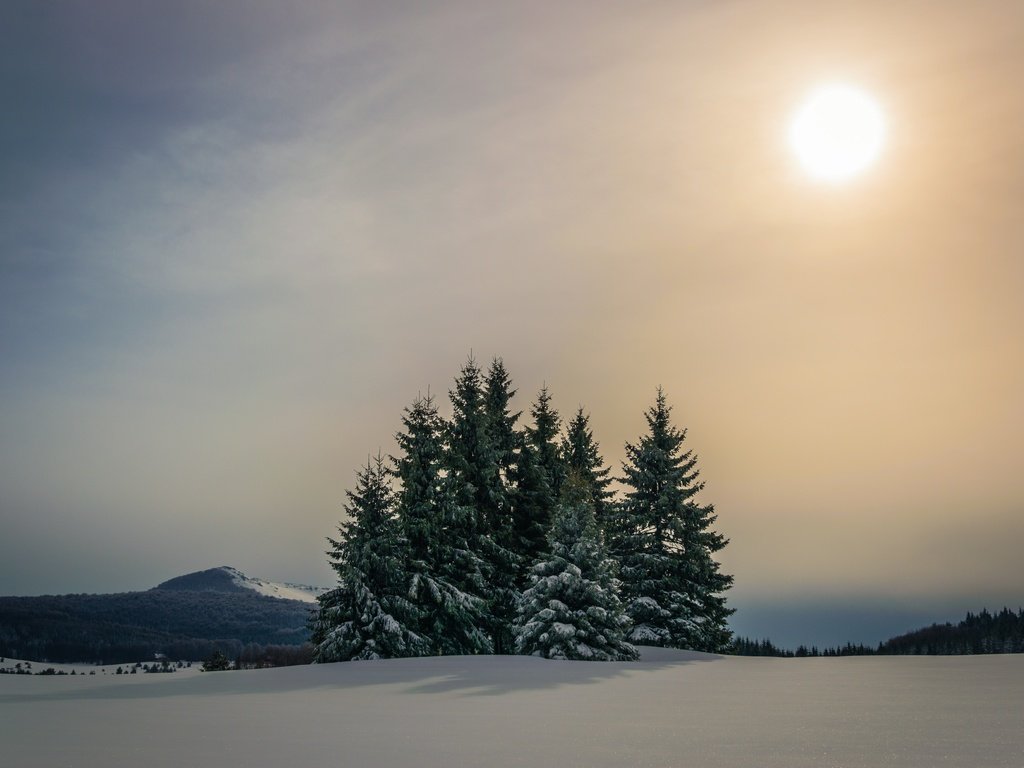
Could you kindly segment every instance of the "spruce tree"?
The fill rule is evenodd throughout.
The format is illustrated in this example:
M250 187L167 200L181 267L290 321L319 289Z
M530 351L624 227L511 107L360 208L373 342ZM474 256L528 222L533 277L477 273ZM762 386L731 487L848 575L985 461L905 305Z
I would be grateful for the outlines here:
M402 452L393 461L395 474L401 485L398 500L398 515L401 529L408 543L408 595L417 611L419 633L429 642L431 653L444 655L487 653L492 651L492 643L484 630L486 606L481 596L486 586L482 571L484 565L473 551L467 520L473 511L460 505L452 480L444 474L442 437L444 426L433 400L429 395L419 399L402 414L403 431L395 437Z
M466 518L467 538L474 552L483 562L484 587L481 595L487 603L486 627L492 638L495 653L507 653L508 625L516 602L515 577L517 561L514 553L504 546L509 500L502 472L499 448L492 439L491 424L486 405L486 393L482 372L471 357L461 370L450 396L453 407L453 414L449 425L446 457L448 470L455 487L460 505L472 511Z
M733 611L726 607L723 592L731 586L732 577L722 573L712 555L723 548L728 541L710 528L716 518L712 505L699 505L694 498L703 488L694 453L681 449L687 432L673 427L663 391L659 387L655 405L644 414L650 431L635 445L627 444L623 482L627 489L612 526L613 549L620 562L624 598L634 626L629 638L636 643L716 652L727 647L731 636L725 621Z
M535 563L530 574L531 586L523 593L514 630L519 653L539 655L547 658L604 661L636 660L638 652L625 638L630 624L617 593L618 583L615 578L616 562L607 557L595 520L591 486L575 471L564 483L562 497L555 510L549 534L549 554Z
M404 540L400 533L394 513L394 497L382 459L379 455L357 474L356 490L347 492L348 500L345 510L350 519L339 526L341 535L338 540L328 539L331 545L328 555L338 576L338 586L319 597L319 610L311 625L316 662L325 662L415 656L427 652L429 648L424 638L415 631L417 619L415 608L407 598L406 577L404 566Z
M589 424L589 417L581 406L567 426L566 433L561 444L561 455L568 471L576 471L591 487L598 527L602 532L606 531L611 516L614 494L609 488L612 482L610 476L610 468L605 465Z
M533 426L526 429L526 440L534 450L537 462L547 474L555 500L560 498L562 484L567 474L565 465L560 449L558 439L561 424L561 420L556 410L551 406L551 396L545 384L540 391L531 409Z
M482 372L471 356L456 377L454 388L449 394L453 407L453 415L447 426L445 459L446 469L456 482L455 486L459 495L458 502L472 512L465 521L467 537L486 532L504 500L505 492L501 482L498 455L490 439Z
M512 387L512 382L501 358L495 358L488 369L484 385L484 406L487 433L499 472L505 484L505 495L508 495L509 478L517 456L521 441L521 436L515 427L521 413L511 411L510 403L516 392Z
M491 611L493 623L495 653L511 653L513 645L510 628L519 599L521 574L525 564L516 544L512 521L512 512L515 501L514 476L522 437L516 430L515 425L521 413L510 411L510 401L515 394L510 377L501 358L495 358L488 369L484 382L484 412L487 438L491 456L496 464L497 471L491 503L487 509L487 532L494 555L491 559Z
M530 568L536 559L548 552L547 536L555 501L548 474L540 463L535 450L528 441L523 441L513 472L515 487L512 515L512 546L521 565L517 583L520 592L526 588Z
M534 426L526 428L515 474L517 494L513 518L514 539L522 558L529 564L548 551L547 536L565 473L565 468L557 441L560 425L559 415L551 406L550 392L544 386L530 410Z

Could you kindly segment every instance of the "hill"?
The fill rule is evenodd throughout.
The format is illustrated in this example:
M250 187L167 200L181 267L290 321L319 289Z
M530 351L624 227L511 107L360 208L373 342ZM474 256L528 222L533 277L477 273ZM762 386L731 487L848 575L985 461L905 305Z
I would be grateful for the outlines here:
M315 603L317 595L323 593L327 588L300 584L272 582L249 576L230 566L222 566L200 571L173 578L158 585L156 589L167 590L196 591L241 592L249 591L265 596L311 603Z
M965 619L957 624L948 623L936 624L893 637L880 643L877 648L849 643L844 646L821 649L802 645L795 651L777 646L768 639L755 640L743 637L734 638L729 653L746 656L798 657L882 655L962 655L1024 653L1024 610L1012 611L1005 607L995 615L984 609L978 614L968 613Z
M239 583L233 576L229 567L222 566L175 577L160 584L153 589L162 590L197 592L231 592L236 593L248 591L246 587Z
M955 625L951 623L936 624L889 639L879 646L878 654L936 655L988 654L993 653L1024 653L1024 610L1014 612L1005 607L994 615L986 609L977 614L968 613L965 619Z
M158 653L177 659L203 660L217 649L234 658L249 645L301 645L309 638L307 625L314 598L309 591L305 600L271 597L246 584L248 579L234 569L218 568L178 577L147 591L99 595L76 594L29 597L0 597L0 655L37 661L117 663L150 660Z

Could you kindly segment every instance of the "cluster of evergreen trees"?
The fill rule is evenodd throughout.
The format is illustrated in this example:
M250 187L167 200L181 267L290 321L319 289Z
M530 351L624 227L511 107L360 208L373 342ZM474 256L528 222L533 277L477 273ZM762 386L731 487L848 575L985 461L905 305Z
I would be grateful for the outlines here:
M724 593L732 583L712 556L728 542L711 528L716 517L712 506L698 504L694 497L701 489L695 455L683 449L685 433L671 424L670 409L661 390L646 416L649 431L635 444L627 444L619 499L582 407L563 429L545 387L530 409L532 424L521 428L510 404L516 392L500 358L484 372L471 357L461 370L450 393L452 416L443 419L432 396L420 397L403 412L398 455L387 461L379 454L362 469L344 507L348 517L328 552L339 585L323 595L310 629L318 662L445 654L518 653L565 659L635 660L634 643L713 651L725 649L730 641Z

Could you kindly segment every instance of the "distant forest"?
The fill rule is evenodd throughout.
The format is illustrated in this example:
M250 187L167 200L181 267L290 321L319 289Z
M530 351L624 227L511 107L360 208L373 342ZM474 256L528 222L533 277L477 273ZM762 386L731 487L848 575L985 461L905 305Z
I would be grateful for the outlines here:
M1005 607L995 615L984 608L979 614L968 613L964 620L955 625L951 623L936 624L892 638L879 644L877 648L857 644L822 649L802 645L795 650L781 649L768 640L734 639L730 652L737 655L754 656L799 657L868 655L952 655L1024 653L1024 610L1012 611Z
M273 598L246 591L231 592L154 589L149 591L102 595L71 595L28 597L0 597L0 656L38 661L123 663L150 660L160 653L172 659L202 660L217 651L236 659L244 655L250 665L272 650L269 646L299 646L308 639L309 603Z
M983 609L979 614L968 613L965 619L956 625L949 623L937 624L893 638L880 645L878 652L885 654L938 655L986 654L997 653L1024 653L1024 610L1012 611L1005 607L994 615Z

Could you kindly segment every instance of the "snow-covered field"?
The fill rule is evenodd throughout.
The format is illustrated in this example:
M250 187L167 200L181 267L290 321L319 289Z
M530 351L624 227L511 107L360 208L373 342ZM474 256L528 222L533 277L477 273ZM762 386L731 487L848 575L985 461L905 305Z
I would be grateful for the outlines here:
M984 768L1024 766L1024 656L926 657L868 657L789 659L735 658L646 648L642 663L555 662L526 657L454 657L366 662L234 672L157 675L48 677L0 676L0 763L4 768L238 766L249 768L359 767L574 766L810 767L949 766Z
M83 663L67 663L33 662L6 657L0 659L0 669L14 671L20 668L34 675L42 672L51 669L57 674L72 675L117 675L116 669L121 668L123 674L130 674L135 664L116 664L98 665ZM192 662L190 666L176 667L178 662L170 661L170 665L175 668L173 673L158 673L164 677L170 674L186 676L200 673L202 662ZM156 661L141 662L139 669L136 667L136 674L144 673L141 664L159 666L160 662ZM7 679L7 675L0 675L0 681ZM6 690L0 684L0 695ZM0 768L5 768L1 759ZM2 717L0 717L0 727L2 727Z

